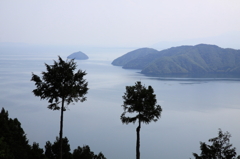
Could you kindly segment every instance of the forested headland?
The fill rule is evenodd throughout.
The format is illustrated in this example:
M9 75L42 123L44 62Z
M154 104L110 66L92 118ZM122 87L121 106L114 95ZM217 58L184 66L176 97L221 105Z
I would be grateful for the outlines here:
M154 49L148 48L143 48L132 51L116 59L112 63L112 65L121 66L125 69L137 69L141 70L141 73L147 75L155 75L178 74L202 74L211 73L220 74L218 73L227 74L240 74L240 50L237 50L228 48L224 49L214 45L202 44L192 46L182 46L174 47L160 51Z

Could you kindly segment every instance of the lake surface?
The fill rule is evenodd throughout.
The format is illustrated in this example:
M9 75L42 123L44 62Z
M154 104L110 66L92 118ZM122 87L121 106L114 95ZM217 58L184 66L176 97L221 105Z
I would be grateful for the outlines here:
M240 79L231 77L210 78L158 77L150 77L140 74L138 70L127 70L111 65L111 61L131 50L125 49L91 49L88 54L85 50L90 59L85 61L76 61L79 69L87 71L86 79L89 84L89 92L87 95L87 101L68 105L68 109L64 114L64 128L63 133L69 140L72 150L78 146L89 145L92 151L96 153L102 152L109 159L130 159L135 158L136 129L137 125L132 124L126 125L121 123L120 116L123 111L122 105L123 101L122 97L125 91L125 87L134 85L136 81L140 81L147 86L151 85L155 91L157 103L161 105L163 110L161 118L157 122L142 126L141 131L141 159L160 159L158 158L170 159L176 158L181 159L192 158L192 152L200 153L200 141L207 142L209 138L218 136L218 129L221 128L223 132L227 131L231 133L231 142L237 149L238 154L240 154L240 128L239 124L240 116ZM0 49L0 94L1 106L8 110L10 117L19 119L30 143L35 142L39 143L42 149L47 141L54 142L59 133L60 115L60 111L54 111L47 109L47 102L38 98L33 95L32 91L35 87L33 82L30 81L32 72L36 74L40 75L41 71L45 71L44 63L52 64L59 54L64 59L73 52L48 50L14 50Z

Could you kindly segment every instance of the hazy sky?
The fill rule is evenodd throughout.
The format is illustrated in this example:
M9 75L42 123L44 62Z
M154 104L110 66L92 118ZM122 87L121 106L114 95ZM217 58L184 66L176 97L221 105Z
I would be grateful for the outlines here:
M57 50L39 47L31 48L0 47L0 95L1 106L5 107L13 118L18 118L22 125L31 144L34 140L43 148L47 140L53 142L59 131L59 111L51 111L47 109L46 102L42 101L31 93L35 86L30 82L31 72L40 73L44 67L44 61L51 60L59 55L66 58L71 52L82 51L91 58L83 63L78 62L79 68L88 71L87 79L90 88L86 102L70 106L64 117L64 136L68 137L72 150L87 143L95 153L102 151L107 158L134 158L135 154L136 125L131 124L127 126L122 124L119 118L123 110L121 106L125 86L133 85L136 80L140 80L147 85L152 85L155 90L159 103L163 108L162 118L156 123L152 123L147 126L143 125L141 132L141 158L186 158L192 157L192 152L199 152L199 141L206 141L217 134L218 128L222 128L224 132L229 131L233 136L233 145L237 147L238 155L240 149L238 120L239 114L239 83L228 80L213 82L189 81L159 80L141 75L133 70L124 70L119 67L110 67L110 61L122 55L133 47L140 47L153 46L157 43L166 44L170 47L176 44L210 43L222 46L240 48L240 0L64 0L0 0L0 43L9 42L50 45L57 45ZM94 47L91 51L79 46L124 47L131 47L117 50ZM64 50L65 45L74 45L74 47Z
M60 45L58 44L75 45L108 46L147 46L164 41L179 41L199 38L214 37L229 34L233 35L240 32L240 0L145 0L70 0L66 1L60 0L56 1L42 0L0 0L0 42L17 42L41 44L49 44Z

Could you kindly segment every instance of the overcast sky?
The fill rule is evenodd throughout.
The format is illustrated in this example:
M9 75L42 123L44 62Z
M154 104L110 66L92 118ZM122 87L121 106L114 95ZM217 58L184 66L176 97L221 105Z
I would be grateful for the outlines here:
M225 35L233 35L240 32L240 0L67 0L50 1L46 0L0 0L0 42L18 42L39 44L68 45L108 46L148 46L159 42L168 41L181 41L190 39L214 37Z

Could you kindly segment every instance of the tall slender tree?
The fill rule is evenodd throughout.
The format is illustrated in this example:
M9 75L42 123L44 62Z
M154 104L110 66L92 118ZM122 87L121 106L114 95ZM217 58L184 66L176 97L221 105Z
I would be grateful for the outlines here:
M141 84L141 82L137 81L134 86L126 86L126 91L123 96L124 102L122 106L123 106L124 111L120 117L123 124L124 122L125 124L138 122L138 126L136 129L137 136L136 147L136 159L140 159L140 135L141 123L149 124L152 121L156 122L160 117L161 115L162 109L160 105L156 105L157 101L156 96L152 87L150 86L147 88ZM137 115L132 117L127 117L125 113L134 113Z
M66 105L68 105L71 103L80 101L83 102L86 100L85 94L86 95L88 91L88 86L87 88L88 83L82 78L86 75L85 71L79 70L76 73L74 72L77 67L76 63L72 60L65 62L59 55L59 60L54 62L54 64L52 65L45 64L47 71L42 73L42 78L32 73L32 77L31 81L35 82L36 87L33 91L34 95L39 97L42 99L47 99L49 104L48 108L52 110L61 110L60 123L60 131L59 135L60 143L60 159L62 159L62 145L63 123L63 113L66 109ZM58 105L61 104L61 106Z

